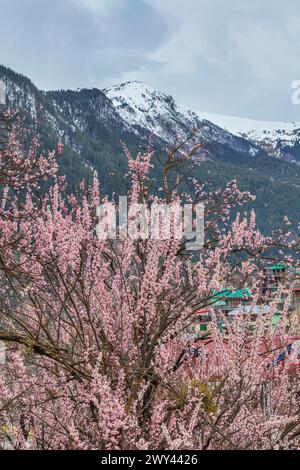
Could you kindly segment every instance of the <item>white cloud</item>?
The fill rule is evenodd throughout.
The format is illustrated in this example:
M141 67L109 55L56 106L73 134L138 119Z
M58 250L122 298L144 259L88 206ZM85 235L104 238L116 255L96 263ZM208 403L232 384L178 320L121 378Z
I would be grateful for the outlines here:
M300 107L293 106L291 100L291 82L300 79L300 29L299 0L197 0L53 0L49 3L38 0L1 0L2 37L10 37L9 46L7 41L0 42L1 62L28 76L41 88L105 87L121 81L139 79L174 96L178 102L199 110L264 119L291 119L300 120Z
M91 10L91 11L101 15L109 13L110 11L115 9L116 8L121 5L121 0L71 0L71 2L72 2L79 7L86 9Z
M159 13L171 29L171 33L167 39L148 55L149 59L156 61L161 66L159 71L144 68L127 73L124 78L139 78L163 89L167 88L186 104L205 110L223 113L240 114L251 117L274 118L285 118L284 113L273 116L285 107L288 113L299 112L291 107L290 92L290 83L300 77L299 63L300 43L300 17L296 13L299 9L299 3L295 0L253 0L249 2L238 0L184 0L143 0Z

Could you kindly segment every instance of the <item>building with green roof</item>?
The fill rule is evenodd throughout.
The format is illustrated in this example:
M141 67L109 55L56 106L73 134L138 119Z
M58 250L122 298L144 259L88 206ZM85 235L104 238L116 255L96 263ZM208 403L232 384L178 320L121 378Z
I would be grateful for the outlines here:
M237 289L226 289L226 288L219 291L215 290L213 292L214 296L212 302L213 307L220 308L225 314L236 308L240 306L244 306L249 304L252 298L252 294L249 288Z

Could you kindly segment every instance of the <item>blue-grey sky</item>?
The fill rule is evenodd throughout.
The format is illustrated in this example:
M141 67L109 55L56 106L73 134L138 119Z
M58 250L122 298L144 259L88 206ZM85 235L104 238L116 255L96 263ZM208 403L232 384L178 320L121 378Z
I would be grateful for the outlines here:
M1 27L0 62L29 77L39 88L46 89L89 87L103 88L127 80L140 80L162 91L172 94L179 103L199 110L261 119L282 120L300 120L300 106L293 105L291 99L291 83L300 78L300 0L0 0L0 21Z

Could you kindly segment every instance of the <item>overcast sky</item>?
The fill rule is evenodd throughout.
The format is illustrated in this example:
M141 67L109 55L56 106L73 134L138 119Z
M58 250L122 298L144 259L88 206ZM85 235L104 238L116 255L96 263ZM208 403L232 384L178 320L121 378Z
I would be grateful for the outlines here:
M1 27L0 62L29 77L39 88L46 89L88 87L102 88L128 80L140 80L162 91L172 94L178 103L203 111L271 120L300 120L300 106L293 105L291 99L291 83L300 78L300 0L0 0L0 21Z

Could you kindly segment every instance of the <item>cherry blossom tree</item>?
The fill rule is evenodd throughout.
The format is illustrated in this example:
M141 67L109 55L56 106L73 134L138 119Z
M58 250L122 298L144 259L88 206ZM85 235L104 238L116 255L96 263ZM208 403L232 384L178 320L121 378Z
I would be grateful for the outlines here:
M275 357L288 346L292 332L288 319L289 291L279 323L274 331L272 320L280 292L268 298L262 291L263 281L262 271L263 261L272 258L275 243L272 238L263 236L256 227L255 214L249 216L233 212L253 197L239 190L234 180L218 191L207 189L194 179L193 195L180 192L180 178L170 187L169 173L185 160L193 159L194 149L177 148L170 152L162 170L163 187L151 194L149 180L151 165L156 164L151 150L134 157L125 149L128 162L129 204L140 203L146 204L184 201L194 204L201 202L205 207L205 243L199 252L187 252L184 240L125 239L101 240L97 235L97 207L108 198L101 193L96 173L91 186L81 183L81 197L64 196L66 181L58 176L55 152L40 156L36 138L29 147L21 144L17 134L18 125L10 114L2 116L3 135L0 153L1 210L0 223L0 338L7 345L7 362L0 375L0 440L2 447L40 449L249 449L300 448L299 391L298 371L291 366L296 360L294 352L278 365ZM249 319L240 316L230 324L225 318L226 332L219 329L220 314L214 305L215 290L233 285L251 287L254 305L269 301L270 313L258 317L254 332ZM205 307L215 308L211 329L207 337L195 342L187 339L185 333L197 310ZM64 151L60 142L57 153ZM290 251L297 245L289 243Z

